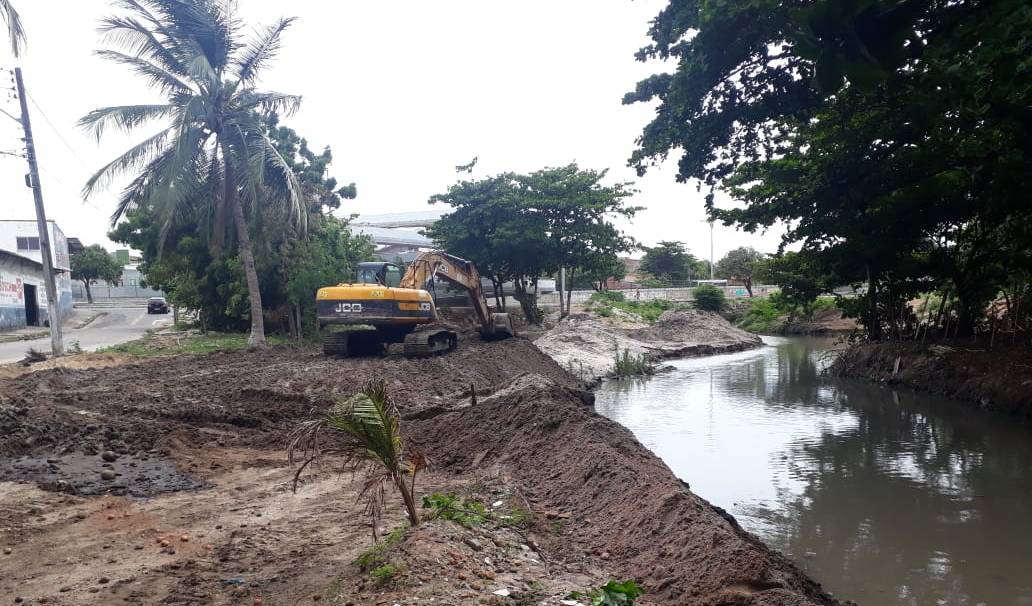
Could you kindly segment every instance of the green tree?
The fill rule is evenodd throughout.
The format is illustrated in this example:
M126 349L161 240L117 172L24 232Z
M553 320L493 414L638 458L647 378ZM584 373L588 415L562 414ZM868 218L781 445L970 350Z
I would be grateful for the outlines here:
M764 255L750 247L739 247L728 252L716 265L715 270L718 277L725 279L735 279L742 280L750 297L753 297L753 280L758 264L764 260Z
M122 272L122 267L115 258L111 255L100 245L96 244L85 247L82 251L72 255L70 259L72 279L83 281L89 303L93 302L91 286L99 280L104 280L110 283L114 283L120 280Z
M1022 229L1032 218L1026 195L1032 174L1027 106L1032 98L1030 71L1032 8L1020 0L900 3L884 1L817 0L800 4L728 1L712 3L672 2L652 26L653 42L639 56L676 59L677 74L659 74L644 81L624 101L660 100L660 107L630 161L640 170L680 148L679 180L698 180L711 191L706 203L713 217L751 232L780 223L789 225L784 244L799 243L808 265L821 279L867 287L856 311L872 339L880 339L884 328L901 335L907 297L922 287L954 292L960 332L972 333L989 302L1027 258L1032 243ZM720 188L742 203L730 209L715 208L713 193Z
M516 298L529 322L539 321L535 288L541 276L554 275L562 266L568 270L568 287L571 291L579 272L597 272L619 252L630 250L634 245L632 240L621 233L608 219L614 216L632 216L638 208L624 206L625 199L633 193L626 182L608 186L602 184L606 171L583 170L573 164L557 168L548 168L525 175L508 173L473 181L462 181L430 199L430 203L445 202L454 208L426 232L448 252L473 260L483 276L493 281L499 306L503 299L498 295L504 282L513 281ZM568 310L570 291L564 306Z
M680 284L685 284L692 280L708 276L708 266L703 266L697 258L687 250L684 243L675 241L662 241L653 247L644 247L645 253L641 261L640 270L659 280L663 285ZM703 274L703 267L707 268Z
M277 150L263 124L263 116L276 112L291 114L301 101L297 96L255 90L255 84L264 66L280 51L281 36L293 19L282 19L248 39L242 39L233 4L201 0L121 0L117 2L129 15L104 18L100 29L106 40L126 51L102 50L97 54L128 67L167 97L165 103L106 107L89 112L79 123L99 139L109 127L131 132L151 122L164 122L164 128L135 146L99 170L84 186L84 198L123 173L135 175L122 193L112 218L113 224L138 207L152 208L163 240L178 221L201 224L217 250L230 230L235 235L237 252L247 285L251 322L249 347L264 347L265 341L261 294L247 217L254 219L276 206L280 220L303 230L307 216L301 185L292 169Z
M21 22L20 17L10 0L0 0L0 12L7 26L8 30L9 39L13 56L17 58L20 54L26 43L26 38L24 29Z

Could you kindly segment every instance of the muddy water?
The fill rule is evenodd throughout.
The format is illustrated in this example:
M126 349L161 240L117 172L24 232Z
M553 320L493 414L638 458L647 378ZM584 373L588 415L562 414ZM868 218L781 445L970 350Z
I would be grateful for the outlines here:
M596 410L628 427L701 496L731 512L746 529L789 556L835 595L866 605L1032 606L1032 428L943 399L859 383L826 382L818 376L832 342L769 338L765 348L743 353L672 362L676 369L648 381L609 381L597 391Z

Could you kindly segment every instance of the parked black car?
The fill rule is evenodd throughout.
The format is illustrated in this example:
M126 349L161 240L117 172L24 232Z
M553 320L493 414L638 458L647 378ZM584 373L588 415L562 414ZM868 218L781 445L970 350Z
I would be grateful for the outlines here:
M169 313L169 307L167 301L162 297L152 297L148 299L147 312L148 314L152 314L156 313L165 314Z

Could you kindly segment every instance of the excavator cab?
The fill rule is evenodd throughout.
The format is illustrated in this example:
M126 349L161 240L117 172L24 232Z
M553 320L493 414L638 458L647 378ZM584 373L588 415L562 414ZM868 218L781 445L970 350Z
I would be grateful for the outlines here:
M402 277L402 269L397 264L382 262L364 262L359 263L356 274L356 283L361 284L376 284L389 287L398 287Z

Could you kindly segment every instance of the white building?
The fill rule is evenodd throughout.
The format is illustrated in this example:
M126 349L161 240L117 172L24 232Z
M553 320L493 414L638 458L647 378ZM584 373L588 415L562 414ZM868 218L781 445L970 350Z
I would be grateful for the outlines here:
M25 289L35 290L43 303L35 325L42 325L48 321L45 290L42 278L42 257L38 227L36 220L0 220L0 251L5 251L0 286L5 291L0 300L0 305L6 309L18 306L17 299L24 305ZM64 232L52 221L48 221L49 237L54 255L55 280L58 293L58 307L62 316L72 313L73 305L69 244ZM17 321L8 322L18 315L8 310L0 324L4 327L18 326ZM32 320L31 312L23 307L22 327L27 320ZM37 280L32 262L39 266L38 291L33 286ZM9 296L22 283L21 298ZM31 261L27 266L15 257Z

